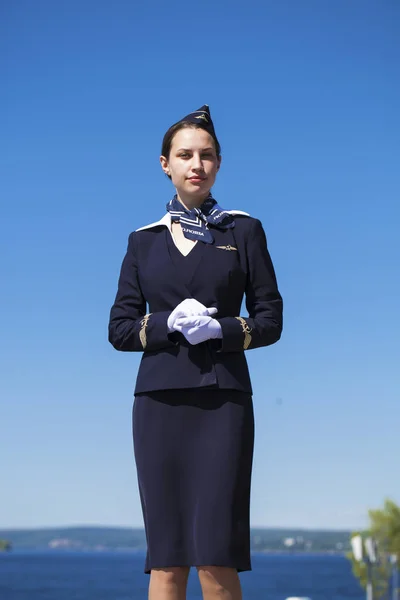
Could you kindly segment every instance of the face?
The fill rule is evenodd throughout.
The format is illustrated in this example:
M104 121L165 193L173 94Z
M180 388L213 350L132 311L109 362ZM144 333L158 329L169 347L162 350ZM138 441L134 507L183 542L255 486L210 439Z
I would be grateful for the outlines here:
M165 173L170 176L180 199L186 204L194 205L205 199L214 183L221 161L217 156L213 139L209 133L202 129L190 128L183 128L176 133L172 141L170 154L168 159L162 156L160 158L162 168Z

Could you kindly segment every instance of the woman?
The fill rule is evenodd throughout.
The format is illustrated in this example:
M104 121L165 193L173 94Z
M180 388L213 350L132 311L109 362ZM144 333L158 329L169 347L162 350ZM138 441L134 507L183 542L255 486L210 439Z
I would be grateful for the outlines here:
M188 573L191 565L197 568L205 600L217 599L238 600L242 597L237 572L251 569L250 550L249 503L254 433L252 390L244 351L274 343L280 338L282 327L282 303L261 222L242 211L222 211L210 193L221 164L220 148L207 104L178 122L165 133L160 166L176 188L176 195L167 206L167 214L159 221L137 230L130 235L127 252L122 265L116 298L110 314L109 340L117 350L143 352L136 383L133 416L134 449L148 548L145 571L151 573L148 597L152 600L181 600L185 598ZM244 294L249 317L241 317L239 312Z

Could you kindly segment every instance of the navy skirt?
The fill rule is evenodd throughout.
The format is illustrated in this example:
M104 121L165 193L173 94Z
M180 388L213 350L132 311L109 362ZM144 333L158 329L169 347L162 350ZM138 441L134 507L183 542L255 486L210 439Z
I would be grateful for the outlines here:
M241 391L201 388L158 391L136 395L133 410L133 437L139 487L148 547L144 571L149 574L151 569L179 566L219 566L235 568L239 571L251 570L250 549L249 504L254 438L254 424L252 396Z

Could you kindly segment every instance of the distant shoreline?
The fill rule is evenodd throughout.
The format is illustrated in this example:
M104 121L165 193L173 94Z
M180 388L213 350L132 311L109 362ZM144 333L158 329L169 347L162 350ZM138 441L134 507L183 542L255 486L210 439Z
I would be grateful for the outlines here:
M99 552L124 550L125 551L144 551L146 547L145 529L139 528L83 526L74 527L15 529L8 529L0 530L0 538L10 543L13 549L61 551L94 551ZM350 531L330 530L315 530L276 528L251 528L251 552L256 553L285 554L344 554L350 550Z
M54 549L45 546L43 547L21 547L13 548L8 551L0 551L0 555L20 554L24 554L28 555L32 554L73 555L90 555L125 554L146 555L146 550L142 548L138 549L128 547L126 548L106 548L102 550L97 550L94 548L89 548ZM280 556L303 556L312 558L319 556L346 557L346 552L336 551L309 551L263 550L251 550L251 556L269 555Z

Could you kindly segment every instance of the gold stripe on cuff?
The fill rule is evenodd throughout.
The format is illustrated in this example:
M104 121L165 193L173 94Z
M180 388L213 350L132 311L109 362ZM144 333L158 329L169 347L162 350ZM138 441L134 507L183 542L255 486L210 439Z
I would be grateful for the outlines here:
M147 345L147 340L146 331L149 319L151 315L151 313L145 315L142 320L141 323L141 328L139 334L140 341L142 345L143 349L145 349Z
M252 330L249 326L246 321L243 317L235 317L236 319L240 321L244 335L244 342L243 346L244 350L248 349L249 345L250 345L252 340L252 336L250 335Z

